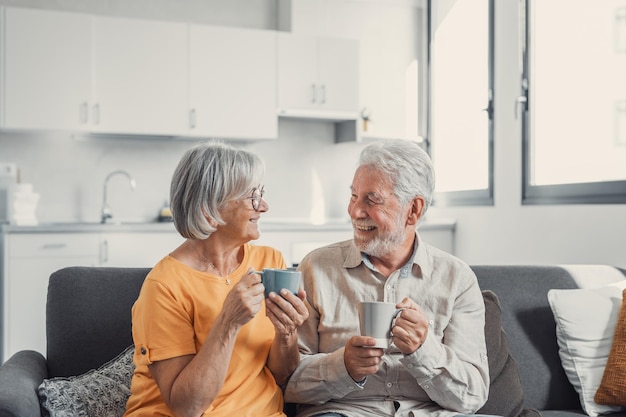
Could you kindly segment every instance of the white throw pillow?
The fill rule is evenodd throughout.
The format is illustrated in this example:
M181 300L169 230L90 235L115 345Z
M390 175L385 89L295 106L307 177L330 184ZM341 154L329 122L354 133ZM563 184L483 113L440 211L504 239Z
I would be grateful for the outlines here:
M553 289L548 292L548 299L556 321L556 332L562 365L569 380L579 395L583 410L590 416L595 416L623 410L623 407L600 405L594 402L594 396L600 384L610 351L615 327L621 305L623 288L626 288L626 280L605 287L590 289Z

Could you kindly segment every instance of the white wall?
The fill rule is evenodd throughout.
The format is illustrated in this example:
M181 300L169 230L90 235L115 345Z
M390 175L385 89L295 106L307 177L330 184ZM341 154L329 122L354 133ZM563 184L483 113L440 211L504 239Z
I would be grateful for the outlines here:
M626 205L521 206L521 141L519 124L514 117L514 101L519 92L517 37L517 0L498 0L496 7L495 172L495 207L432 208L428 215L432 217L453 217L458 220L456 254L471 264L517 264L606 263L626 268ZM32 182L41 199L38 213L39 221L98 220L104 176L114 169L128 169L137 179L137 190L132 194L121 176L110 184L111 206L121 219L153 219L168 193L171 174L180 156L191 142L102 139L77 141L66 135L21 134L0 132L0 161L16 162L21 168L24 182ZM261 155L266 162L267 197L271 208L266 218L309 218L314 201L324 200L323 211L327 219L345 218L348 190L357 156L363 145L354 143L335 145L332 139L333 125L325 123L282 120L279 126L279 140L243 145ZM111 1L91 0L0 0L0 4L85 11L96 13L136 17L193 21L204 23L270 29L276 28L277 1L229 0ZM357 3L362 0L334 0L340 3ZM394 1L389 3L403 8L407 2Z

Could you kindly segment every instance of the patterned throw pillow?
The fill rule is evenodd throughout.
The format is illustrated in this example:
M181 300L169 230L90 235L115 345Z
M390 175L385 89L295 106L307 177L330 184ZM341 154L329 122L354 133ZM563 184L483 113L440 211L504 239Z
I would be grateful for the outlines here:
M44 410L51 417L86 417L90 416L109 417L120 417L124 414L127 401L130 395L130 384L134 370L133 357L133 346L130 346L115 358L95 370L91 370L79 376L74 376L65 378L61 377L45 379L38 389L40 401Z
M600 386L595 394L594 401L599 404L626 407L626 290L624 290L622 297L622 305L618 316L611 348Z

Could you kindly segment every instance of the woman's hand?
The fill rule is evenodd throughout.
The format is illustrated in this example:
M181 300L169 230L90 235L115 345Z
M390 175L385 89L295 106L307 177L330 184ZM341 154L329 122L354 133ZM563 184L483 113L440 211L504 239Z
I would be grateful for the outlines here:
M303 301L306 297L306 293L301 289L297 296L284 288L279 295L272 292L266 302L266 309L267 315L274 325L276 330L277 336L289 337L295 334L298 327L302 325L309 315L308 311Z
M223 304L222 313L227 323L233 323L242 326L254 318L261 308L264 297L264 288L261 284L261 279L259 275L254 273L252 267L233 288L228 294Z

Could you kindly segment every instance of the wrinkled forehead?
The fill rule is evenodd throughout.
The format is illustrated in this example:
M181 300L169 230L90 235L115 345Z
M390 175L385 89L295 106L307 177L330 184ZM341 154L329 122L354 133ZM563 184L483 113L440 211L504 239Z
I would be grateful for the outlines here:
M386 173L371 166L366 165L358 168L355 172L352 183L350 187L352 191L361 194L374 193L384 198L389 196L394 195L394 186L393 179Z

